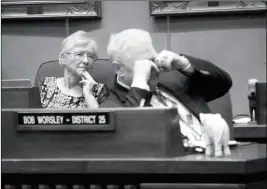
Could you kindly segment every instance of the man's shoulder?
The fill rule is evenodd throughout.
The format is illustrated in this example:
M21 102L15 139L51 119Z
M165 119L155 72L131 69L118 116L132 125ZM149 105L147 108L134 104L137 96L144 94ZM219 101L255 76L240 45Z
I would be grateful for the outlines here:
M111 89L109 92L108 96L105 99L100 105L99 107L105 108L105 107L109 108L107 107L124 107L124 103L123 103L115 92Z

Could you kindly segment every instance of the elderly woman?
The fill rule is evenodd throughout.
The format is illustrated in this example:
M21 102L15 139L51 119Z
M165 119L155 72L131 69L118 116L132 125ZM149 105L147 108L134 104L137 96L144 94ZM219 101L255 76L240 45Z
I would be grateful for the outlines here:
M59 57L59 63L63 69L64 73L64 77L59 78L53 77L46 77L41 79L39 83L41 100L42 106L45 108L97 108L102 101L104 100L108 93L108 89L104 84L95 82L90 73L93 67L97 60L97 46L95 41L89 37L89 33L82 31L77 31L69 36L63 40L62 44L62 48Z

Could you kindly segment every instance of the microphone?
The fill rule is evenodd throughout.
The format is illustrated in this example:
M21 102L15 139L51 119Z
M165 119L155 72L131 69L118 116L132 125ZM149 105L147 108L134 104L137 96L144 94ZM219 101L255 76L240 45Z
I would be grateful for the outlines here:
M255 119L256 103L256 83L258 83L258 80L256 79L249 79L248 82L248 93L249 107L251 122L255 122L256 121Z

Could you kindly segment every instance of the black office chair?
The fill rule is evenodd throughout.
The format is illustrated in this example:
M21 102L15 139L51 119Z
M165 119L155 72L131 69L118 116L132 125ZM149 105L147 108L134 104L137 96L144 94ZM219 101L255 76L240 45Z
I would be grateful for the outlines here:
M113 79L115 75L115 73L112 67L112 65L113 64L109 63L108 59L98 59L93 69L91 74L95 81L102 83L105 83L110 89L113 85ZM51 61L45 62L40 65L37 71L35 79L35 85L37 86L40 79L44 77L63 77L63 70L61 66L59 65L59 61L57 60L53 60Z
M230 129L230 135L231 133L230 139L233 140L234 140L234 135L233 122L233 118L232 105L230 93L228 92L223 96L208 103L208 105L212 113L220 113L221 115L225 120L228 124Z
M62 77L63 75L63 70L61 66L59 65L59 61L57 60L53 60L51 61L45 62L40 65L36 73L35 80L35 85L37 85L41 78L46 77Z

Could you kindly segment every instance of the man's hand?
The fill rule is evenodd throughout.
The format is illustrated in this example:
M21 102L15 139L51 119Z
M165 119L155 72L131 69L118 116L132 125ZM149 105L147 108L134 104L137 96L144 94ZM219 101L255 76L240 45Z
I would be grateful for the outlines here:
M205 141L206 145L206 149L205 154L209 156L214 155L217 157L222 156L223 154L227 156L231 155L230 149L229 146L230 134L228 125L224 119L222 118L220 114L206 114L200 113L199 116L200 116L200 120L204 127Z
M92 94L93 92L93 87L96 83L92 77L89 73L85 71L84 73L83 71L83 76L81 81L79 82L82 83L83 83L83 92L84 96L86 94Z
M192 72L193 70L193 69L190 62L189 63L188 59L183 56L181 56L178 54L168 51L164 50L160 52L155 59L155 63L158 67L160 71L166 71L164 72L175 70L173 69L177 69L181 71L188 72L186 71Z
M148 90L149 91L153 91L156 87L158 83L159 72L158 68L152 61L146 60L137 60L134 65L133 70L134 77L133 78L132 87L136 87Z

